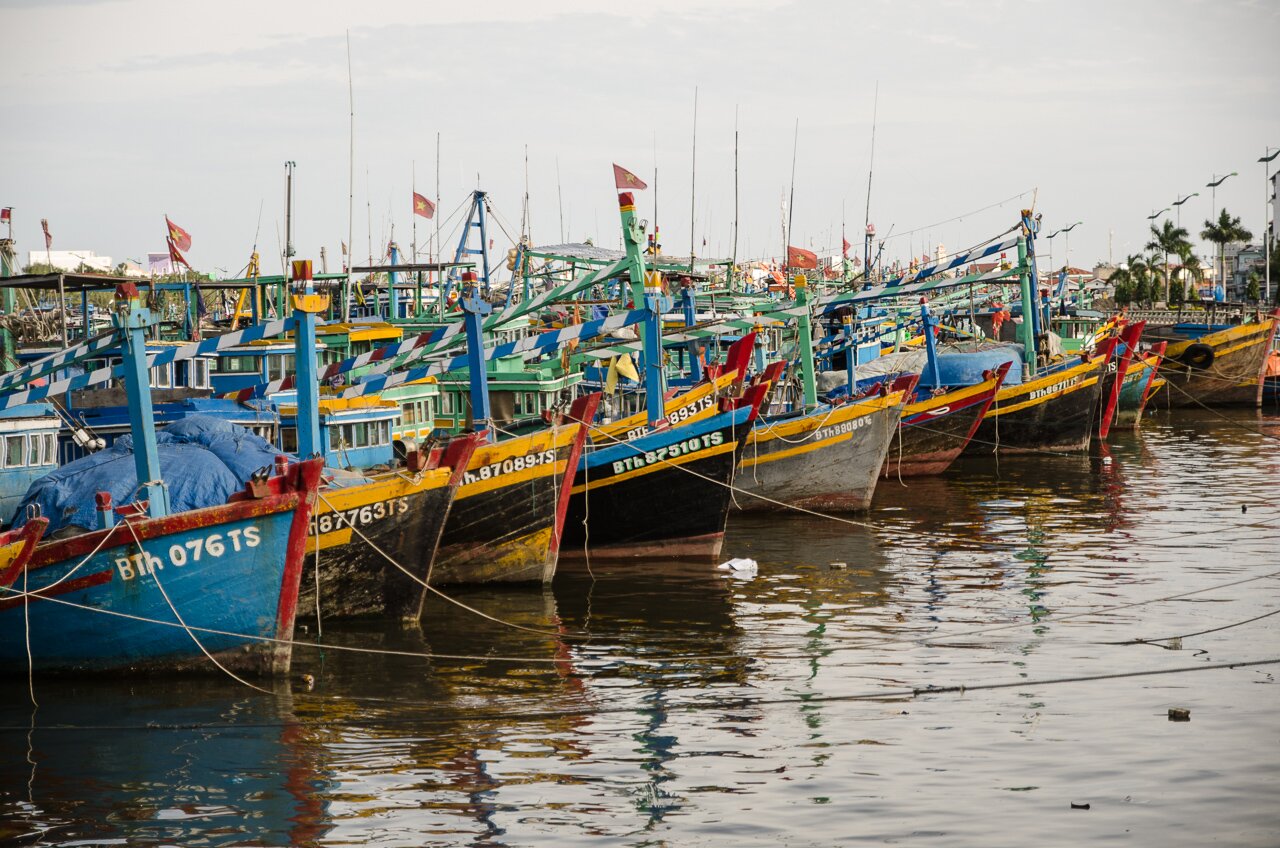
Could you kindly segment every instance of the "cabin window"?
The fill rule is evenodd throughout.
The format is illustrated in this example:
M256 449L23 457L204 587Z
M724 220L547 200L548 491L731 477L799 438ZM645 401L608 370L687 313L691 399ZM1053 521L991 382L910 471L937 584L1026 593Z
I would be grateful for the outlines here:
M151 378L150 383L152 387L159 388L172 388L172 375L171 366L167 364L154 367L151 370Z
M330 451L338 452L343 446L342 428L338 426L332 426L326 429L328 429Z
M14 436L6 436L6 444L5 467L22 467L23 461L26 450L25 444L26 440L25 436L21 435Z
M281 427L281 448L284 452L291 453L296 452L298 448L297 427Z
M435 399L428 399L425 403L426 414L427 416L426 421L433 421L436 416L436 404Z
M57 433L51 433L44 436L45 444L45 451L43 464L54 465L58 464L57 447Z
M352 437L350 442L353 447L367 447L369 443L368 425L367 422L356 422L352 427Z
M404 425L409 425L417 423L418 419L417 412L417 405L413 403L407 403L402 405L402 412L401 423Z
M41 454L43 439L39 434L33 434L28 440L28 453L27 466L38 466L43 464Z
M441 410L442 414L451 414L454 412L453 393L449 392L446 392L441 395Z
M377 444L382 445L386 445L391 443L391 423L389 419L378 422L378 432L379 436Z
M267 357L267 380L271 381L283 379L295 370L295 357L291 354L272 354Z
M209 377L209 360L202 358L192 359L192 378L190 382L191 387L196 388L209 388L211 385Z
M215 366L215 373L258 373L260 369L259 357L251 355L238 355L236 356L224 356L217 358Z

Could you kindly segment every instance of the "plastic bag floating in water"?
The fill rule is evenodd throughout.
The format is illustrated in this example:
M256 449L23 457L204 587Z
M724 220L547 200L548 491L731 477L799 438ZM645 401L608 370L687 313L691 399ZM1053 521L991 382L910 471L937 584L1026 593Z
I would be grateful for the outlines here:
M730 576L737 578L746 579L756 576L758 569L758 564L754 559L746 558L733 558L717 566L718 569L730 572Z

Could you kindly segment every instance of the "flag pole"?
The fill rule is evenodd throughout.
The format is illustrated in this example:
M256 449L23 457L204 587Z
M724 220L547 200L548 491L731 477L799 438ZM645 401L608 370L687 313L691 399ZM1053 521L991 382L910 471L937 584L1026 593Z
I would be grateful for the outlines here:
M346 276L342 300L342 320L347 323L350 318L350 303L352 284L352 262L354 246L353 232L354 208L354 104L351 54L349 30L346 30L349 94L349 192L348 215L348 232L346 260Z

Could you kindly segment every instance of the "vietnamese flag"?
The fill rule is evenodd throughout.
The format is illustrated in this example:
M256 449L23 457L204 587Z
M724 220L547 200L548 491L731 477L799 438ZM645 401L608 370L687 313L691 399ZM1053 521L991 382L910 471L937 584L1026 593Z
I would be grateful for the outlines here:
M806 269L812 270L818 268L818 259L815 252L792 246L788 246L787 255L787 265L789 268Z
M180 264L190 269L190 265L180 251L172 238L167 241L171 263L171 265L175 268ZM190 242L190 238L188 234L188 245Z
M190 250L192 243L192 239L190 234L182 228L172 222L166 215L165 219L168 230L168 237L180 250Z
M848 258L849 249L853 246L847 240L842 237L842 241L843 245L842 248L844 258Z
M434 203L419 193L413 191L413 210L414 214L430 219L434 217L435 207Z
M47 250L51 249L52 237L49 228L47 219L41 219L41 225Z
M614 163L613 167L615 179L615 185L618 190L643 190L647 188L647 184L631 172Z

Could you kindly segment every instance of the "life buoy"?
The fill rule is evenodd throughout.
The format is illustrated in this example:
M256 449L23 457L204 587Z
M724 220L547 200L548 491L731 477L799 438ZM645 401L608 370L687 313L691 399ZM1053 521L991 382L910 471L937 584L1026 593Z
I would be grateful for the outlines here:
M1213 364L1215 357L1215 352L1211 346L1201 343L1191 344L1178 358L1181 363L1196 369L1205 369Z

